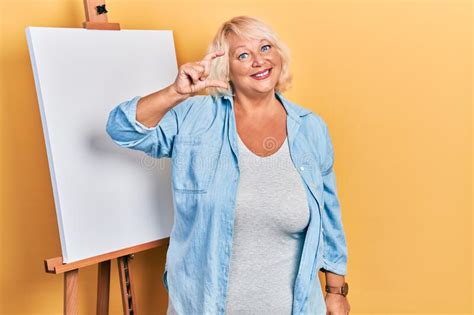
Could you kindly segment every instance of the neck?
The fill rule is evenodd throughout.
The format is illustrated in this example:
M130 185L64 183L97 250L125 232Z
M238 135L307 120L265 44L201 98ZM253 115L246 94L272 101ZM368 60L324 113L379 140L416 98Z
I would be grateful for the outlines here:
M275 105L277 101L274 88L271 92L259 94L260 95L247 95L242 92L236 91L234 97L234 107L236 111L244 115L251 115L253 116L263 114L267 114L275 109Z

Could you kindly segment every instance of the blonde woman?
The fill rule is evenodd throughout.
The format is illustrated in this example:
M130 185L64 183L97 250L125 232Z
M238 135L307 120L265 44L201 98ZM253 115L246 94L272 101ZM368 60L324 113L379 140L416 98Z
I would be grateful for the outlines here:
M326 124L317 114L286 99L282 94L291 84L288 49L268 25L256 18L241 16L227 21L219 28L206 56L202 60L181 65L175 82L164 89L143 97L137 96L120 104L110 112L107 130L112 139L121 146L142 151L155 158L169 157L172 161L172 181L175 210L163 281L169 295L168 314L192 315L209 314L348 314L350 309L347 297L348 286L345 282L347 251L335 181L333 148ZM324 298L318 276L318 270L325 272L327 293ZM208 89L209 95L194 95L204 89Z

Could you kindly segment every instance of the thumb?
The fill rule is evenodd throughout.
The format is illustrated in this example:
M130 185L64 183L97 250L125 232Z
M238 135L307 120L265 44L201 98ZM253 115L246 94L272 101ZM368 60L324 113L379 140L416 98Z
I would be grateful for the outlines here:
M228 84L226 82L218 80L206 80L205 83L205 87L218 87L226 89L228 89Z

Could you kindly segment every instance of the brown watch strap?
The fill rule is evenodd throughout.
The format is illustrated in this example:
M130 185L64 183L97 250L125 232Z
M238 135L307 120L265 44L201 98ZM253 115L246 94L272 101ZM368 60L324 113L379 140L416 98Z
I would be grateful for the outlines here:
M339 294L345 296L348 294L348 284L346 281L343 286L337 287L325 285L325 291L328 293L332 293Z

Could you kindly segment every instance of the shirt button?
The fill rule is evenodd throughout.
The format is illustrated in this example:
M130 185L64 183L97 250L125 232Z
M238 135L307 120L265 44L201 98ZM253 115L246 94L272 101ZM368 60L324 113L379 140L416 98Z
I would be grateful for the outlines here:
M304 167L302 166L300 166L300 170L303 171L304 169Z

